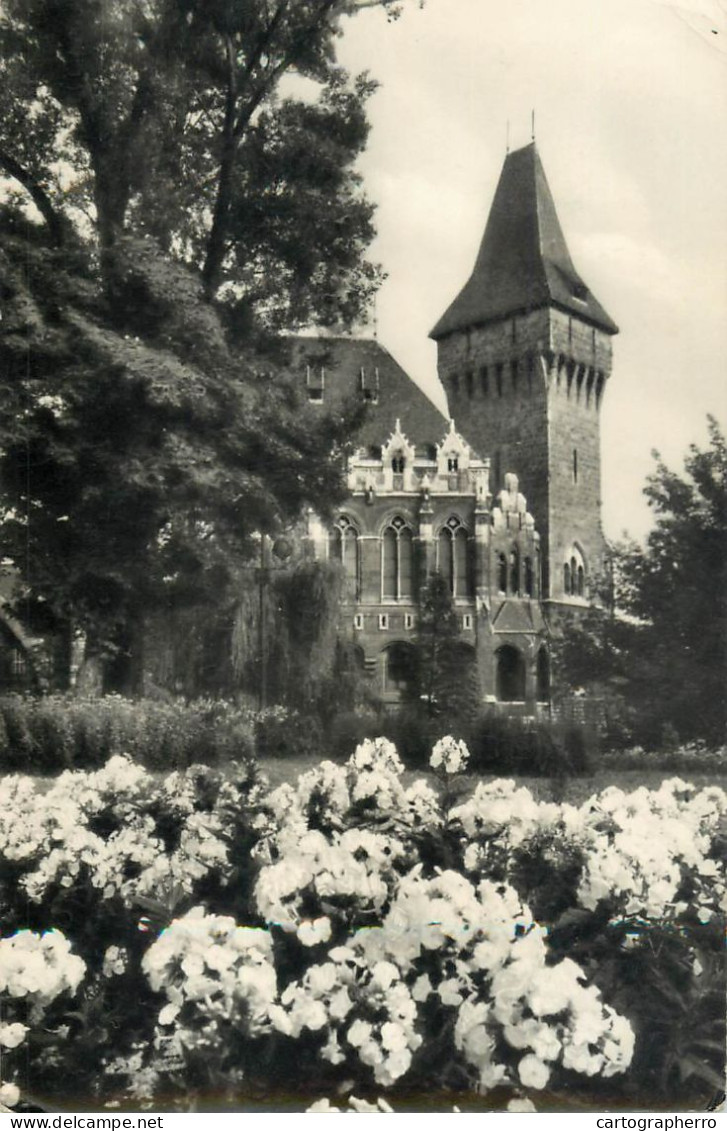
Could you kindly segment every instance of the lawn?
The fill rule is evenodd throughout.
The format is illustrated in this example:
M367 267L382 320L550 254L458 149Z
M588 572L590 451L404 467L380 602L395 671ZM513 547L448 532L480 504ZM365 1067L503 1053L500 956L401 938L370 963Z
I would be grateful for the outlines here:
M519 784L529 789L538 801L562 800L578 805L593 794L613 785L629 792L642 786L648 789L658 789L664 780L680 777L700 787L715 785L727 790L727 773L701 773L648 770L606 770L567 779L562 783L551 778L496 774L483 775L467 774L462 777L463 792L468 793L481 781L486 783L502 777L515 777ZM260 765L272 789L285 782L294 782L299 775L317 767L322 759L318 756L293 758L268 758L261 760ZM407 788L413 781L423 778L436 787L438 779L427 769L407 770L402 777Z

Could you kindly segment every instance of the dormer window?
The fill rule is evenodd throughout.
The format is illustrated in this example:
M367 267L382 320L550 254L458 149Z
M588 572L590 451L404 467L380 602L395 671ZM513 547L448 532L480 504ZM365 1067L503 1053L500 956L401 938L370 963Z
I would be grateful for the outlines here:
M374 367L373 372L367 372L365 368L361 366L360 373L360 386L362 397L365 402L375 404L378 402L379 389L379 372L378 367Z
M309 402L320 403L324 400L325 376L325 368L316 369L311 366L306 366L306 384Z
M403 474L405 467L405 459L403 455L397 454L392 457L391 462L392 472L395 474Z
M587 302L588 298L588 288L581 282L579 281L573 284L572 293L574 298L581 302Z
M447 468L449 473L457 473L459 469L459 459L457 455L450 455L447 460Z

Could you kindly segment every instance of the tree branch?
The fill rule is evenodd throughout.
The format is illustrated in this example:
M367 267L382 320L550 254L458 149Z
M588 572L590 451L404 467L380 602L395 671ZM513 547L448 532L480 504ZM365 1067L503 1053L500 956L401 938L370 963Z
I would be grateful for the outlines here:
M54 244L59 247L63 245L65 234L65 225L64 218L56 210L47 193L27 169L8 153L0 148L0 165L10 177L19 182L28 193L44 219L50 231Z

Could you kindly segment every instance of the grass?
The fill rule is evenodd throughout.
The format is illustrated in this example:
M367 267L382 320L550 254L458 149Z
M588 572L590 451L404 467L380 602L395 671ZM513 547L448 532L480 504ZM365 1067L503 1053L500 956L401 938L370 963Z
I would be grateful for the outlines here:
M664 780L680 777L700 787L718 785L727 790L727 773L679 773L671 771L645 770L620 770L616 771L597 771L591 774L570 778L562 782L546 777L535 777L500 774L482 775L465 775L462 783L464 791L469 792L481 781L486 783L504 777L512 777L531 791L538 801L562 800L578 805L592 795L614 785L629 793L642 786L657 790ZM272 789L285 782L294 782L299 775L316 767L323 759L319 756L295 758L267 758L259 763ZM407 787L416 780L423 778L436 786L437 779L429 770L406 770L402 779Z

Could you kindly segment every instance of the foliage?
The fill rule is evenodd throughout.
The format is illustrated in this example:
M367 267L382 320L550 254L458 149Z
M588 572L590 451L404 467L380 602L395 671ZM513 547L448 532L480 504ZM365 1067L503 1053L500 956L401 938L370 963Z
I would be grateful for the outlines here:
M286 567L272 568L268 565L247 573L237 605L232 632L233 688L255 696L261 704L275 703L318 720L318 726L327 726L336 710L354 706L363 699L365 680L341 603L343 576L338 564L303 558Z
M614 608L595 608L566 627L560 642L554 641L556 670L567 688L585 687L603 699L613 746L634 742L658 749L667 734L672 740L703 740L714 746L722 743L727 732L727 705L723 674L727 667L727 446L715 419L709 419L710 446L702 450L692 445L682 474L671 472L660 460L644 491L657 520L644 549L634 543L613 547Z
M203 300L199 282L140 241L118 240L107 256L116 291L112 302L99 289L87 257L50 252L38 234L9 222L0 243L4 298L0 369L3 394L0 421L4 548L22 573L22 608L44 606L61 626L71 619L87 636L89 653L105 661L110 688L139 690L143 680L144 625L151 611L199 606L212 610L228 607L240 563L253 552L252 534L296 519L304 502L324 512L342 486L344 418L314 420L288 381L262 370L230 347L218 314Z
M242 352L282 326L350 324L366 310L380 273L364 256L373 234L372 211L353 166L368 139L365 105L375 86L365 75L351 79L336 63L335 48L342 21L362 7L378 6L394 17L400 6L384 0L311 0L247 3L169 0L107 2L103 0L7 0L0 12L0 172L10 180L0 231L2 503L7 525L3 547L23 575L22 609L29 617L45 604L46 628L68 638L71 623L88 637L87 675L115 690L141 690L144 680L144 633L150 609L184 613L191 605L231 613L235 563L245 562L251 532L269 531L296 517L303 502L324 511L340 486L344 422L316 422L276 369L287 362L282 349L254 363Z
M231 1105L263 1099L284 1078L287 1095L304 1107L317 1095L356 1096L370 1102L385 1089L387 1102L418 1093L449 1109L463 1097L481 1110L539 1096L586 1095L603 1106L706 1105L723 1068L723 1008L724 792L672 780L656 791L608 789L579 806L539 802L511 780L480 784L469 798L456 787L468 750L447 736L433 749L432 766L442 782L439 794L421 780L405 787L397 751L385 738L364 741L344 767L325 762L265 796L248 770L223 776L198 767L155 780L126 759L115 758L99 771L64 774L43 793L26 777L7 778L7 802L0 815L3 917L11 929L43 931L58 924L87 970L71 1008L64 997L39 1040L33 1027L18 1056L11 1047L3 1062L6 1083L58 1101L69 1085L97 1100L188 1107L212 1094ZM0 946L0 987L6 971L4 941Z
M3 59L0 110L0 167L35 204L57 244L66 240L71 222L108 249L124 231L148 236L200 273L210 299L228 283L227 300L244 318L253 308L284 324L355 318L366 306L378 279L378 270L363 257L373 234L371 211L352 166L366 142L365 102L375 85L364 75L352 80L336 62L335 47L342 20L362 6L396 10L390 0L360 4L352 0L304 0L274 4L156 0L141 7L127 0L110 5L100 0L35 0L32 4L10 1L3 5L0 38Z
M414 674L413 683L430 716L439 715L448 718L464 717L475 710L479 698L475 660L469 647L461 644L459 626L450 589L443 576L435 571L428 579L420 597L416 641L418 670Z
M50 696L39 698L8 695L0 698L0 766L3 772L13 771L49 775L65 770L99 768L109 757L125 754L154 771L188 767L195 762L216 765L251 757L254 751L255 719L253 712L219 700L199 700L191 703L125 699L119 696L92 697Z
M550 721L501 717L490 713L479 716L472 727L468 739L472 754L472 768L481 773L509 773L560 778L587 773L590 767L590 758L595 742L594 737L581 726Z
M266 758L306 757L316 754L321 745L321 722L313 715L304 715L279 707L261 709L257 714L255 720L255 747L257 757L264 763Z
M724 773L727 768L727 746L709 748L704 742L696 741L691 743L678 744L658 750L647 750L642 747L633 747L603 752L599 760L599 768L607 772L613 770L659 770L689 775L712 773Z
M334 760L343 761L350 746L363 739L383 735L396 745L405 764L412 768L421 768L427 764L432 747L440 738L449 733L466 742L470 751L472 772L483 774L519 774L563 779L576 775L588 773L597 744L596 735L582 725L563 723L557 721L510 718L487 712L474 716L428 716L418 703L393 712L358 711L346 713L334 720L329 731L329 749Z

